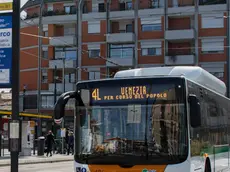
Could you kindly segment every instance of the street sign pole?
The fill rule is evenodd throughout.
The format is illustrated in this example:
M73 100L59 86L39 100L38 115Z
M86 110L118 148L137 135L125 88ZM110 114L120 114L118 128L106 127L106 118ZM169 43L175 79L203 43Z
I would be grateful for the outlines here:
M19 79L20 45L20 0L10 0L3 2L0 0L0 88L12 88L12 114L11 119L8 125L9 150L11 154L11 172L18 172L18 156L21 149L21 123L19 119Z
M11 119L9 130L10 130L9 134L10 142L9 146L11 153L11 172L18 172L18 157L21 145L20 142L20 132L19 111L19 77L20 47L20 1L18 0L13 0L13 9L12 20L13 18L12 27L12 121Z

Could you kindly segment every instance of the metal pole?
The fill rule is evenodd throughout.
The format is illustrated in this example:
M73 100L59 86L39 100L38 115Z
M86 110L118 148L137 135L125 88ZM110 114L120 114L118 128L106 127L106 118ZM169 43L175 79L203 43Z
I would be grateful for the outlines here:
M57 67L55 64L54 75L54 104L56 103L57 91L57 87L56 89L57 85L56 79L57 75Z
M63 94L65 91L65 58L61 59L63 60L63 71L62 69L63 75L62 79L63 85Z
M199 48L198 50L199 45L198 36L199 38L198 32L199 28L198 30L198 26L199 10L199 0L195 0L195 25L194 23L195 29L194 27L195 31L195 60L194 58L195 62L195 66L198 66L199 62L199 56L198 58L199 54Z
M230 44L230 37L229 39L230 33L229 34L230 25L230 20L229 15L230 17L230 1L228 0L227 3L227 97L230 98L230 46L229 48Z
M78 80L78 69L79 71L78 66L78 57L79 59L78 54L78 24L79 26L78 17L78 3L80 3L76 0L76 19L77 23L76 21L75 37L76 41L75 39L76 45L76 65L75 78L76 84Z
M166 32L168 29L168 0L164 0L164 62L165 60L164 65L168 65L166 63L166 57L168 54L168 41L165 39L166 35L165 37L166 33Z
M62 77L63 91L64 94L65 90L65 58L62 58L63 62ZM64 137L62 137L62 154L64 154ZM62 127L63 130L65 126L64 125L64 121L65 121L63 116Z
M44 2L45 1L41 0L40 6L39 21L39 29L38 46L38 76L37 87L38 91L37 100L37 113L40 114L41 95L41 64L42 48L42 38L41 38L43 31L42 17L43 11ZM37 135L38 137L41 136L41 120L42 119L38 118L38 122Z
M77 40L78 44L77 42L78 48L78 54L77 58L78 58L77 60L78 66L77 65L78 69L77 67L78 73L77 72L78 76L77 77L79 82L81 79L81 65L82 49L82 14L83 4L84 0L79 0L78 4L77 17Z
M73 131L74 133L73 133L75 137L75 130L76 125L75 120L76 116L76 100L74 100L74 104L75 106L73 106L73 111L74 115L73 113L74 119L74 127ZM75 145L76 143L76 139L74 139L74 156L76 153Z
M133 68L137 68L138 66L138 20L139 20L138 16L139 4L139 0L135 0L135 8L134 12L135 18L135 56L133 56Z
M13 12L12 17L13 21L12 26L12 120L14 121L18 121L19 119L19 88L20 78L19 80L20 68L19 64L20 58L20 1L18 0L13 0ZM14 151L12 148L10 153L11 155L11 172L18 172L18 158L19 152L20 138L20 129L18 132L19 138L14 138L10 140L11 144L14 148L16 148Z
M111 0L107 0L106 7L106 20L107 30L106 28L107 35L110 34L111 30L110 31L111 26L110 28L111 25L110 20L110 8ZM110 45L107 41L106 48L106 57L107 59L110 58ZM106 66L106 74L108 78L109 76L109 68L110 67Z

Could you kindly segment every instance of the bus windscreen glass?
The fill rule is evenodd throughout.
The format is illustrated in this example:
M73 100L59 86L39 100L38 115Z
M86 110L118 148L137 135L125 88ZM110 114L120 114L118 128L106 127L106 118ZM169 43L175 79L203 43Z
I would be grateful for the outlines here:
M184 161L187 158L188 148L187 128L185 108L185 94L183 80L179 79L127 79L125 80L107 81L78 85L78 91L89 89L89 105L79 108L85 119L80 131L81 141L76 143L80 145L79 156L75 156L77 161L82 163L93 164L151 164L172 163Z

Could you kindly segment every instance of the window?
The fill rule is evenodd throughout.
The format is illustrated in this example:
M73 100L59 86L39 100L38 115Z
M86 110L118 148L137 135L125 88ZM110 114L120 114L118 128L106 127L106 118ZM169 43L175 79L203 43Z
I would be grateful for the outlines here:
M132 10L133 9L132 5L133 7L132 1L128 2L126 2L126 9L128 10Z
M143 32L144 31L160 31L161 29L161 24L145 24L141 26Z
M44 31L43 34L45 37L48 37L48 31Z
M89 50L89 57L91 58L95 58L100 56L100 49L96 49L94 50Z
M202 17L202 28L223 28L224 26L224 16L223 18L224 14L222 13L220 14L202 14L201 19Z
M98 10L98 4L97 3L93 3L92 6L92 12L98 12L99 8Z
M202 42L202 53L206 54L209 53L223 53L224 51L224 39L204 39L200 42Z
M65 58L68 59L76 59L77 54L76 53L76 48L74 47L67 47L63 50L65 50Z
M178 7L178 0L173 0L173 7Z
M100 79L100 71L90 71L89 74L89 80Z
M133 6L132 1L128 1L130 2L124 2L120 3L120 9L121 11L128 10L132 10L133 8Z
M88 48L89 54L88 52L89 58L95 58L100 56L100 44L88 44Z
M143 56L148 56L161 55L161 48L143 48L141 49L142 55Z
M123 45L111 45L110 50L110 57L113 58L132 58L134 54L134 45L132 44L125 44Z
M126 32L133 32L133 25L131 24L127 24L126 27Z
M75 73L70 73L69 76L69 82L71 83L75 83L76 82Z
M161 18L159 17L155 18L142 18L141 21L141 25L142 31L160 31L162 29L161 24Z
M66 24L68 25L64 25L64 35L74 35L75 33L75 28L74 24Z
M42 83L47 83L48 81L48 73L47 69L42 69Z
M42 54L42 58L48 59L48 51L45 50L45 52L43 49Z
M162 52L161 45L161 41L148 41L144 42L141 42L141 52L142 56L156 56L161 55L161 50Z
M41 106L44 108L52 108L54 105L54 96L52 95L42 95L41 98L41 102L42 100Z
M157 8L164 7L164 1L160 0L151 0L151 7L153 8Z
M53 4L48 4L47 10L49 11L53 11Z
M73 59L73 60L77 59L76 48L77 47L55 47L54 52L55 50L55 59L65 58L68 59Z
M105 4L104 3L100 3L99 2L98 7L99 12L105 12Z
M88 22L88 33L100 33L100 22Z
M66 14L70 14L70 6L65 6L65 12Z
M125 3L120 3L120 10L123 11L125 10Z
M76 7L74 6L65 6L64 9L65 9L65 13L68 14L76 14Z
M43 46L42 49L42 58L48 59L48 47Z

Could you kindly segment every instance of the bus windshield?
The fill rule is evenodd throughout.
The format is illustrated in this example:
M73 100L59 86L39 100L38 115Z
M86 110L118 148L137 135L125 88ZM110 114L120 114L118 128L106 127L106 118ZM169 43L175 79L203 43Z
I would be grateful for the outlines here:
M105 81L96 83L78 84L78 91L84 93L87 89L89 93L88 103L83 107L79 107L79 115L84 116L84 121L80 127L80 133L75 133L80 135L80 140L75 142L79 148L74 159L80 163L93 164L116 164L120 165L145 164L178 163L186 160L188 153L188 143L186 114L184 86L181 79L166 80L158 79L140 80L131 79L129 80ZM83 101L87 96L81 93Z

